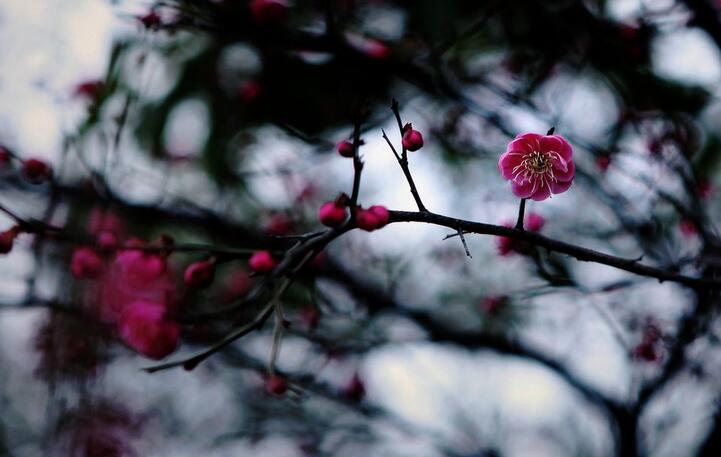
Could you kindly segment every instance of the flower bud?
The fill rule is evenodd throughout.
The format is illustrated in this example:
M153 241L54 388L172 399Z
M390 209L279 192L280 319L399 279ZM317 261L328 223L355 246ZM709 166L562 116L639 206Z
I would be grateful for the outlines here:
M262 251L258 251L253 254L249 260L249 266L254 272L262 274L270 273L278 264L269 251L264 250Z
M338 227L344 223L347 217L347 212L346 207L340 205L334 201L323 203L319 210L319 219L322 224L329 227Z
M337 143L336 148L339 155L346 158L350 158L354 157L354 147L352 142L345 140Z
M374 205L367 209L364 209L359 207L356 212L356 223L361 230L372 231L383 227L388 223L390 215L388 211L384 206L378 205Z
M403 147L409 151L416 151L422 148L424 144L422 134L418 131L412 128L411 124L407 124L404 129L404 133L402 139L402 143Z

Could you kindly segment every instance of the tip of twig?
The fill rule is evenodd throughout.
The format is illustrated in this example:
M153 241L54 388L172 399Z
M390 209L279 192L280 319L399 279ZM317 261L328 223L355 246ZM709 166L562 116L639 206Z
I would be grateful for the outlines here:
M553 135L555 131L555 126L553 126L547 131L546 135Z

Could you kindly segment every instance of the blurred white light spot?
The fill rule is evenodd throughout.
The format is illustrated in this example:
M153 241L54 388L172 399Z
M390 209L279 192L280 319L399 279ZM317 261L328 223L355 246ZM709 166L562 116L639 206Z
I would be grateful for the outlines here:
M653 45L652 59L655 72L660 75L690 83L710 84L717 83L721 77L721 67L719 51L706 34L698 29L686 29L667 34L661 35L654 40Z
M181 102L170 114L168 123L164 132L166 145L169 152L174 155L178 155L199 154L208 138L209 127L208 112L207 106L200 100L196 99Z

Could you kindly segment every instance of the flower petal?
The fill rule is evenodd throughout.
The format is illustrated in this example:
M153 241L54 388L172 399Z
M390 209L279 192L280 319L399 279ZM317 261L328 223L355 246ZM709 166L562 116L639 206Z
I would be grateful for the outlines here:
M499 160L498 164L499 170L501 174L504 178L509 180L513 178L513 169L518 166L522 162L523 158L523 154L516 152L507 152L502 154Z
M559 194L564 192L569 189L572 184L573 180L570 180L566 182L557 182L551 183L551 190L553 194Z
M559 135L551 135L549 136L544 136L540 141L542 147L544 151L555 151L561 155L562 158L568 162L568 161L572 160L573 151L571 146L566 139Z
M551 194L551 190L546 182L544 181L531 196L530 198L536 201L541 201L549 198Z
M567 168L565 171L554 167L554 176L558 182L567 182L572 180L575 174L575 165L573 161L567 162Z
M510 142L507 147L506 152L510 152L514 151L523 153L524 154L528 154L534 151L538 147L538 143L536 138L517 138Z
M523 133L525 134L520 134L515 137L515 140L522 139L533 143L533 144L542 137L542 135L535 133Z
M534 182L527 180L520 182L512 181L512 190L515 195L520 198L528 198L532 196L537 188Z
M551 161L553 168L559 170L563 172L566 172L568 168L568 162L559 154L553 154L551 158Z

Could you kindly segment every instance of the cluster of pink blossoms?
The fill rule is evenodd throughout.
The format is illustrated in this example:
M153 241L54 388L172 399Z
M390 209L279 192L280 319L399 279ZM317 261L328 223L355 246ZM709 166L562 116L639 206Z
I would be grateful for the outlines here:
M175 286L172 281L165 255L145 250L148 245L140 239L128 239L120 249L119 242L124 236L124 224L115 214L96 209L90 217L89 230L96 238L96 246L82 246L75 249L72 256L70 270L76 278L93 280L89 288L90 293L88 299L92 311L100 322L116 326L118 336L130 347L146 357L160 359L172 353L178 347L180 336L180 325L168 317L175 303ZM207 280L202 273L197 273L193 276L198 283Z

